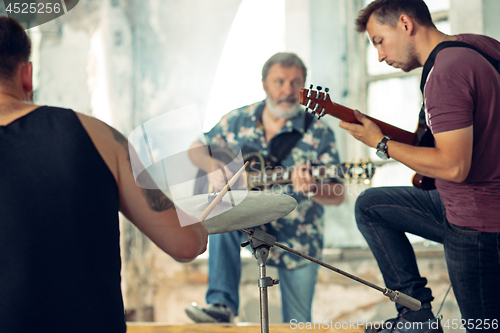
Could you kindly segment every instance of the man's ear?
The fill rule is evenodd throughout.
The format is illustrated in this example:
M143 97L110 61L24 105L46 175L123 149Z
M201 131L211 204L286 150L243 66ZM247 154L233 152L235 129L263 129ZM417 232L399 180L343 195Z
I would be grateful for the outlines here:
M28 64L22 64L20 65L21 77L22 86L25 93L31 93L33 90L33 67L31 62L26 63Z
M399 19L398 25L403 29L405 34L410 35L412 35L414 31L415 26L413 21L408 15L402 14Z

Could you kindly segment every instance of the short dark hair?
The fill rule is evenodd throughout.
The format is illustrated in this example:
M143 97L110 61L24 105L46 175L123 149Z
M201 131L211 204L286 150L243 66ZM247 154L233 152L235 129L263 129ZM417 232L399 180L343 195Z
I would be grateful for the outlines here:
M404 14L415 20L420 24L424 26L435 27L428 8L423 0L375 0L361 10L356 21L356 30L359 32L365 32L367 23L372 14L373 14L377 21L382 24L386 24L390 26L395 27L401 15Z
M31 43L30 39L19 22L6 16L0 16L0 80L4 81L7 80L12 80L21 63L28 63L31 52Z
M302 60L294 53L284 52L274 54L271 58L269 58L266 62L263 67L262 72L262 79L265 81L269 72L269 70L273 65L277 63L284 67L296 67L301 69L304 77L304 82L307 75L307 69L304 64Z

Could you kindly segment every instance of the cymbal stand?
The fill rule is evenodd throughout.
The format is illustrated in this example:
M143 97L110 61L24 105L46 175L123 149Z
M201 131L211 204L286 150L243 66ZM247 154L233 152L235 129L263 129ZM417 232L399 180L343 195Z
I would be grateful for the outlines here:
M260 277L259 276L258 284L260 291L260 309L261 329L261 333L269 333L269 321L268 296L267 287L271 287L274 285L279 284L279 280L266 276L266 262L268 258L270 249L275 243L276 238L258 229L253 228L249 230L244 229L240 230L248 234L248 241L241 244L242 247L251 246L255 257L258 260Z
M382 288L376 285L314 258L304 254L277 242L275 237L264 232L259 229L249 228L239 230L248 234L248 241L241 244L242 248L251 245L255 256L258 261L260 268L260 279L259 277L261 316L261 333L269 333L269 320L268 307L267 288L279 283L279 280L274 280L270 277L266 277L266 271L265 264L269 255L269 249L274 245L282 249L306 259L338 273L345 276L381 292L393 301L416 311L420 309L420 301L396 290L394 291L387 288Z

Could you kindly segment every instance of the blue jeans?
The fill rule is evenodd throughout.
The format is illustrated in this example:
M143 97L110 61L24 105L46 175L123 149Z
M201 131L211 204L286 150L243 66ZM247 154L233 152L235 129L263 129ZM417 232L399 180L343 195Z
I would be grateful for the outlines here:
M486 319L500 319L500 233L481 232L470 228L455 226L447 221L444 206L437 190L425 191L412 187L385 187L369 189L360 195L356 203L355 213L358 227L365 238L377 261L387 287L393 290L398 290L420 300L427 307L433 299L431 290L426 287L427 280L420 276L413 249L404 232L408 232L443 244L450 278L463 320L474 320L476 324L469 326L468 332L485 331L485 325L480 331L478 324ZM398 311L404 314L408 309L396 303Z
M209 281L206 299L206 304L223 304L229 307L238 315L239 299L239 286L241 274L240 243L248 239L247 235L239 231L233 232L211 235L209 237L209 256L208 263ZM311 322L311 310L318 269L318 265L311 263L302 267L290 270L286 269L278 268L278 277L280 281L279 285L281 290L282 302L282 310L283 322L288 323L291 319L295 319L299 322ZM256 296L258 293L258 285L256 280ZM256 266L256 271L258 271L257 260L255 260Z

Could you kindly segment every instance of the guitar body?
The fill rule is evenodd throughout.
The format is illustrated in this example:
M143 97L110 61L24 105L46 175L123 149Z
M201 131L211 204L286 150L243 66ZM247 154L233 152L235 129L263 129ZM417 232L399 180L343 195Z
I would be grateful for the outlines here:
M354 110L338 104L331 101L328 93L305 89L301 89L299 101L302 105L306 106L306 112L308 107L320 117L326 114L330 115L344 121L354 123L359 123L354 114ZM418 128L415 133L409 132L368 116L367 117L375 123L381 129L384 134L389 136L396 141L407 144L412 145L430 147L434 147L434 139L430 131L425 124L425 119L422 119L423 114L421 111ZM415 187L427 190L435 189L434 179L417 174L413 177L412 182Z

